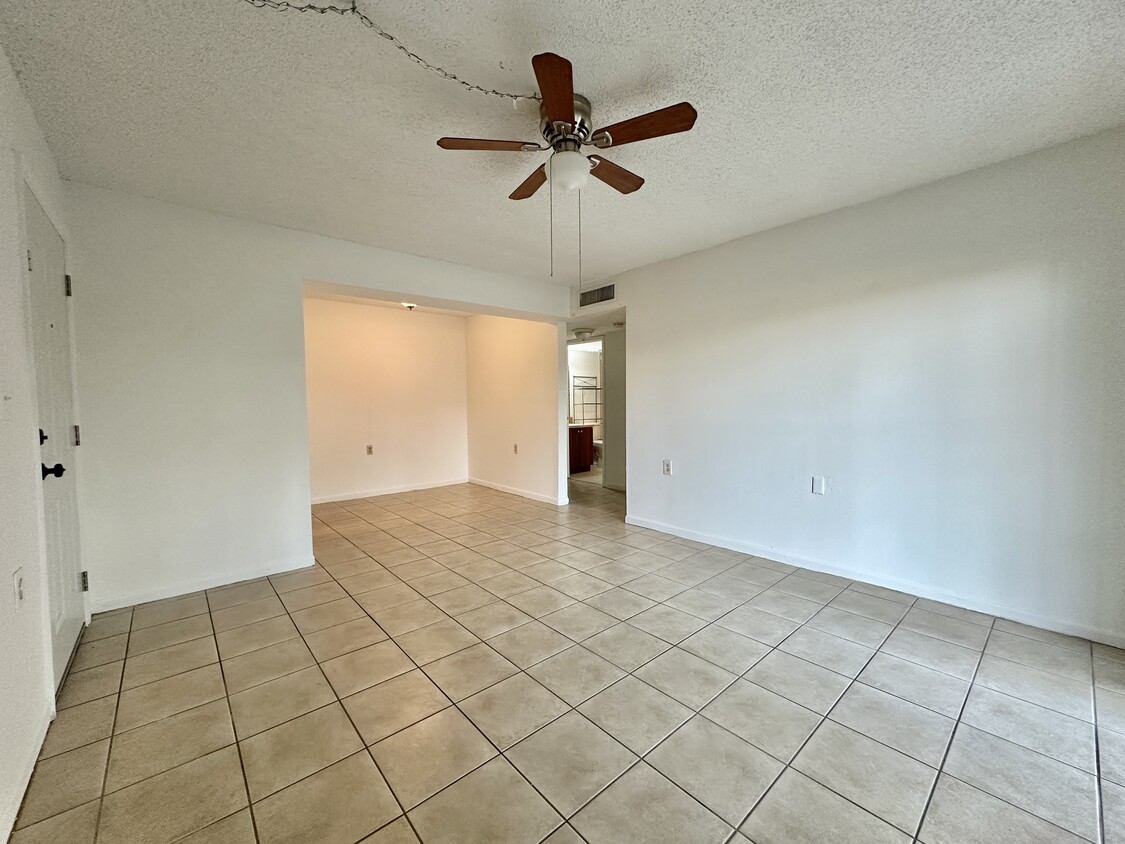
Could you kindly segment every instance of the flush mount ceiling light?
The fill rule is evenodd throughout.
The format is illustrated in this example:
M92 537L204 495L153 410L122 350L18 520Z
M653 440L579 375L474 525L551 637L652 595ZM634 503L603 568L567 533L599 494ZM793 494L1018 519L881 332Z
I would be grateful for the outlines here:
M549 175L555 186L559 189L566 191L581 189L586 185L591 169L591 161L576 150L562 150L554 152L549 160Z
M583 342L589 339L594 334L593 329L585 328L574 328L573 333L576 339Z

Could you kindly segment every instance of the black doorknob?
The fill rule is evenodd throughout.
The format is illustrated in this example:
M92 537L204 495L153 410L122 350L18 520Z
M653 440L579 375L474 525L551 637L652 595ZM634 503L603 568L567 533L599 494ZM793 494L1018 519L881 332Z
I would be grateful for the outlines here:
M46 435L44 431L40 427L39 432L40 445L41 445L50 438Z
M65 471L65 469L60 462L50 469L44 464L42 464L42 479L46 479L48 476L52 475L57 478L62 477Z

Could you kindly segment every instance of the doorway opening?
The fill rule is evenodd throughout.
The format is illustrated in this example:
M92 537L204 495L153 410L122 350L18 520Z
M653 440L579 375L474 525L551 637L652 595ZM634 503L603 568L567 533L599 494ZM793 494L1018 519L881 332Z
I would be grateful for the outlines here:
M572 490L581 491L594 486L622 492L626 490L625 311L621 308L572 319L568 325L566 387L568 398L568 478Z
M560 386L561 325L558 319L485 308L470 303L365 290L321 282L306 282L303 301L311 499L315 505L472 483L555 505L565 503L566 485L560 481L564 408Z
M601 485L603 481L604 457L604 364L601 339L584 342L576 342L568 345L568 382L569 476L571 481Z

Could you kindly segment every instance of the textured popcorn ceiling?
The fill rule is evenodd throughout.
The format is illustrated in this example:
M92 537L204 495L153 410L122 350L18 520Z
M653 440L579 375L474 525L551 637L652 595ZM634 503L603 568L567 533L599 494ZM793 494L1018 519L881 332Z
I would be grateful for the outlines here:
M1118 0L901 0L766 0L759 2L618 0L518 3L501 0L360 1L362 8L416 52L477 84L525 94L535 91L530 56L551 49L574 61L576 90L593 100L595 123L604 124L687 99L701 114L693 132L628 146L605 155L647 179L641 192L625 197L594 181L583 194L584 270L588 281L1125 123L1125 4ZM537 140L537 107L476 95L421 69L352 18L258 10L239 0L0 0L0 35L66 177L303 230L529 277L548 274L548 192L521 203L505 198L545 157L543 154L444 152L433 143L443 134ZM556 197L556 282L576 281L575 195Z

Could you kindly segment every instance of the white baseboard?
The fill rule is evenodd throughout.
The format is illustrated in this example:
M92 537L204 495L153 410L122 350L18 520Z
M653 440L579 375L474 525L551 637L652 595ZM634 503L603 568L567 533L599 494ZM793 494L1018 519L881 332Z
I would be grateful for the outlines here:
M1125 649L1125 638L1120 633L1033 612L1009 605L980 599L953 591L906 579L891 577L868 571L788 554L733 538L708 534L640 517L626 516L627 523L806 569L840 576L999 617L1063 634L1076 636Z
M533 500L554 505L561 506L568 503L567 499L560 500L557 496L551 496L520 489L476 478L469 478L468 482L474 484L527 498Z
M19 775L15 782L18 787L11 795L5 795L5 802L0 814L0 840L7 841L14 825L48 729L54 717L53 702L40 717L33 735L35 740L29 747L26 757L19 761Z
M103 596L99 595L90 601L91 612L101 612L147 602L186 594L270 575L308 567L314 565L314 559L311 553L307 556L301 556L280 560L269 564L234 570L190 581L184 581L129 593L121 593Z
M388 487L371 490L367 490L313 497L310 503L315 504L331 503L378 496L463 484L471 482L466 476L455 479L393 487Z

